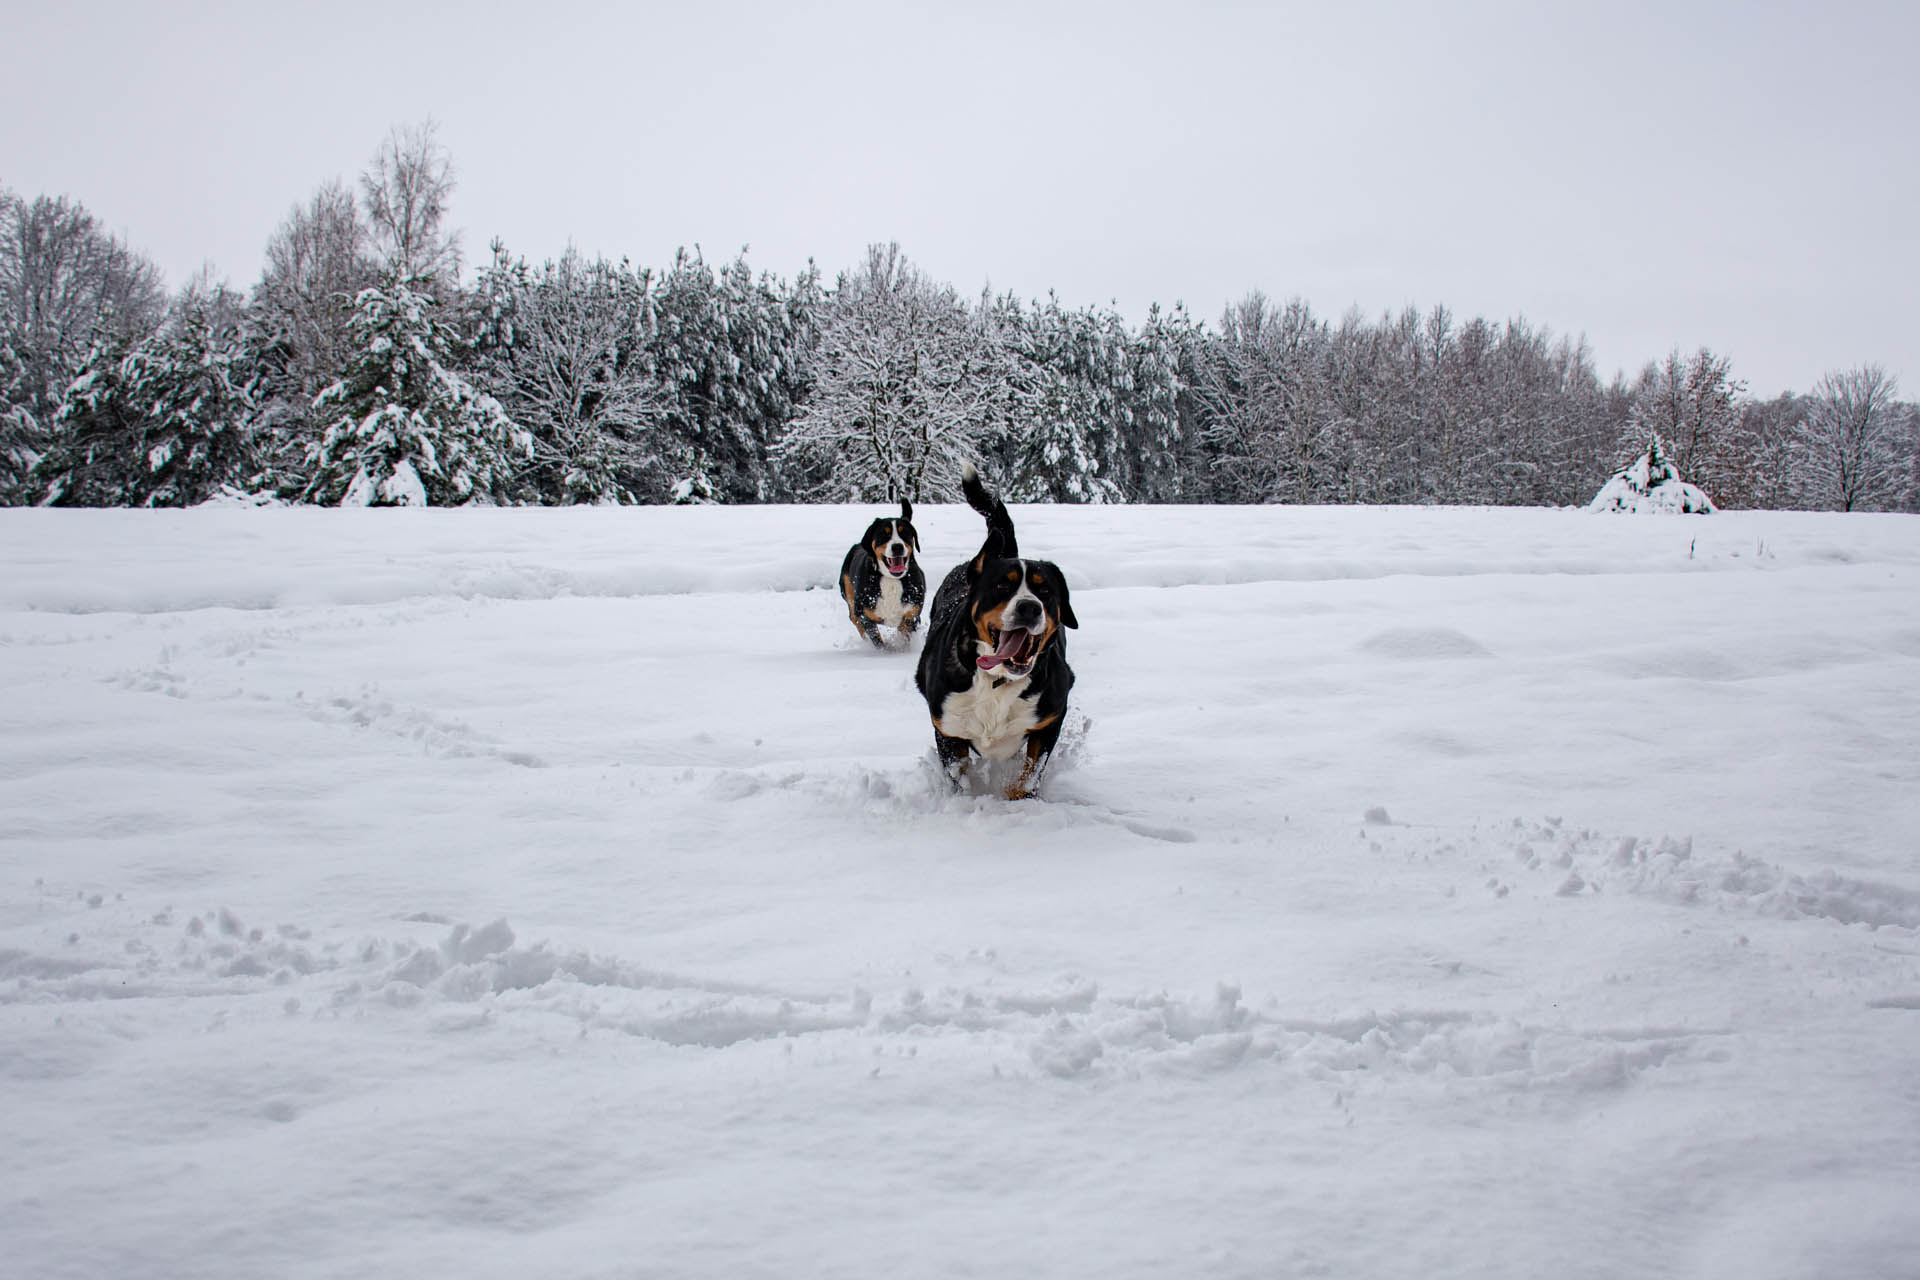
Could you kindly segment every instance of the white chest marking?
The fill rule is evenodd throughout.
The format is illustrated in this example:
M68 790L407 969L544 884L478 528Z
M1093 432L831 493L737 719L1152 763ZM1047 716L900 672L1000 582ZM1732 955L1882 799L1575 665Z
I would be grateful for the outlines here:
M900 625L904 611L901 580L883 572L880 576L878 599L875 610L883 624L897 629Z
M1018 696L1027 689L1030 677L1006 681L995 688L996 677L988 671L977 671L969 689L947 696L937 725L945 736L968 739L982 757L997 760L1009 758L1020 748L1025 736L1036 724L1033 701Z

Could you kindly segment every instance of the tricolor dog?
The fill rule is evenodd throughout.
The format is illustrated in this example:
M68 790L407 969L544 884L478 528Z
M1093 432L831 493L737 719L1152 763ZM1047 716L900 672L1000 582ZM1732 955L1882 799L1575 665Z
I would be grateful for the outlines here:
M974 756L994 762L1024 757L1006 791L1008 800L1031 796L1059 736L1074 676L1067 662L1063 628L1077 628L1066 581L1055 563L1019 557L1013 523L1003 503L989 495L971 464L964 473L963 490L969 504L986 518L987 534L978 555L950 571L933 600L927 640L916 673L916 684L927 701L939 760L957 784Z
M900 646L908 642L918 624L925 598L925 576L917 560L918 536L911 522L912 503L902 500L900 517L874 519L861 541L848 550L840 573L840 589L854 626L878 649L888 644L879 629L883 626L895 629Z

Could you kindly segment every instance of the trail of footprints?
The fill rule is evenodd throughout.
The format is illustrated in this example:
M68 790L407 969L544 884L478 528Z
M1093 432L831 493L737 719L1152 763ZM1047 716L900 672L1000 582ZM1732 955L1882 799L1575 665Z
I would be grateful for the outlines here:
M1342 1087L1411 1079L1524 1090L1612 1086L1666 1062L1711 1062L1725 1053L1714 1029L1635 1028L1604 1030L1538 1025L1464 1009L1398 1009L1331 1020L1294 1017L1272 1000L1254 1006L1230 983L1204 993L1118 992L1080 975L1039 982L1006 974L992 954L936 958L925 970L944 979L827 992L728 982L520 940L506 920L476 926L431 913L415 914L377 935L328 937L294 923L255 924L224 908L139 915L116 894L39 886L35 902L9 904L1 921L31 945L0 943L0 1005L63 1005L157 999L185 1011L198 999L215 998L219 1017L436 1017L439 1025L483 1026L525 1014L571 1020L583 1035L616 1034L683 1048L726 1053L772 1044L831 1046L843 1056L939 1050L995 1071L1091 1079L1246 1070L1261 1064ZM1566 898L1619 892L1698 907L1905 933L1920 927L1920 893L1834 874L1799 876L1750 857L1700 858L1687 840L1604 837L1550 820L1515 823L1462 841L1394 824L1380 812L1359 833L1377 855L1427 859L1484 874L1487 893ZM1878 1002L1906 1009L1918 994ZM484 1016L448 1021L461 1008Z
M1376 809L1360 834L1376 852L1396 852L1406 857L1476 862L1487 892L1502 898L1523 885L1567 899L1602 893L1630 894L1689 906L1746 911L1777 918L1832 921L1844 925L1920 929L1920 893L1888 883L1843 876L1830 870L1811 875L1796 874L1738 851L1725 858L1696 856L1691 838L1614 836L1569 828L1558 819L1514 820L1505 829L1477 830L1465 841L1394 824Z
M1496 1090L1577 1089L1617 1085L1660 1063L1714 1057L1711 1033L1655 1029L1580 1031L1453 1009L1374 1011L1335 1021L1291 1017L1274 1004L1252 1008L1230 983L1200 995L1111 991L1075 975L1035 984L1001 976L989 954L939 964L952 981L821 993L725 982L520 941L504 919L478 927L427 914L398 922L389 936L327 939L294 924L254 925L230 911L164 912L139 921L122 905L88 898L67 901L70 930L59 949L0 949L0 1004L73 1006L112 1001L165 1001L166 1017L232 1026L251 1018L380 1018L427 1033L505 1025L520 1017L569 1019L583 1036L622 1035L677 1048L720 1053L813 1047L822 1061L858 1062L930 1052L993 1074L1097 1080L1268 1069L1330 1084L1344 1095L1415 1079Z

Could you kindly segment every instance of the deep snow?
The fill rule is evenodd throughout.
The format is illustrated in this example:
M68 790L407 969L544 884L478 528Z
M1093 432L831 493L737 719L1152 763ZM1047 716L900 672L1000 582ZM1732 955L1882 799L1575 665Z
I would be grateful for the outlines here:
M1920 518L1795 514L1635 517L1529 510L1015 508L1024 548L1060 561L1074 584L1077 723L1041 801L949 796L935 778L910 655L869 650L829 584L874 508L354 512L209 508L179 513L0 511L0 1271L16 1276L800 1276L1913 1277L1920 1229ZM978 547L979 519L962 507L918 510L930 578Z

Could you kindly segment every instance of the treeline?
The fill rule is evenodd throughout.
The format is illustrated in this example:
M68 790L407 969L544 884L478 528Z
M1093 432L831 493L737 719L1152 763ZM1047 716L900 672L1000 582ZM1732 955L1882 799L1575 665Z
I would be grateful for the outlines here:
M168 296L157 270L72 201L0 192L0 502L84 506L190 505L223 495L326 504L774 502L953 498L963 461L979 461L1017 501L1580 504L1656 435L1681 472L1726 506L1920 511L1920 413L1876 365L1833 372L1807 393L1753 400L1725 357L1703 348L1603 382L1584 344L1524 322L1457 319L1445 309L1333 320L1252 294L1209 327L1174 306L1130 327L1113 311L989 293L970 299L920 273L894 245L878 246L827 287L812 266L792 281L684 252L661 270L577 254L533 266L496 243L469 286L446 214L452 168L430 126L394 132L354 187L324 185L272 234L261 278L245 294L203 277Z

